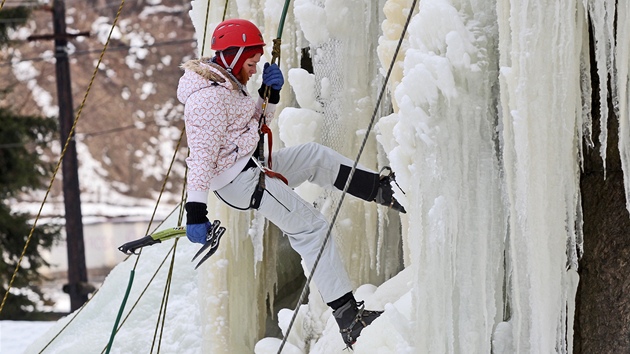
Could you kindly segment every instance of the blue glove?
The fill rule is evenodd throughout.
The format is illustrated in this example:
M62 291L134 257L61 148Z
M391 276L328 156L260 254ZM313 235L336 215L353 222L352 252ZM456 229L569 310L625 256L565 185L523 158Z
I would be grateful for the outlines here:
M206 235L212 224L209 221L207 217L207 208L205 203L193 202L187 202L185 205L187 215L186 236L191 242L204 244L206 241Z
M208 230L210 229L212 224L209 221L204 223L198 224L186 224L186 236L191 242L196 243L205 244Z
M284 83L283 75L277 64L273 64L265 63L263 71L263 85L268 86L274 90L280 91Z

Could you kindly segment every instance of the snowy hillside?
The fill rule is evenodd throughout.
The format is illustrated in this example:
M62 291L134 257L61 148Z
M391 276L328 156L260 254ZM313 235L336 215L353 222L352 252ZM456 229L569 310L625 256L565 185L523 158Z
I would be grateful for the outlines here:
M281 66L287 80L275 123L276 147L317 140L355 159L365 133L371 134L360 162L375 169L391 164L402 190L396 194L409 213L401 216L347 197L334 231L358 297L370 309L385 309L384 314L364 330L354 349L358 353L572 353L575 295L578 285L577 262L582 246L579 181L582 136L590 134L590 92L585 86L590 73L587 13L604 23L596 24L597 54L604 63L613 55L610 10L587 1L424 0L411 10L412 0L292 0L283 32ZM111 353L145 352L158 345L167 353L275 353L281 341L273 332L268 320L286 331L296 301L279 311L274 293L292 285L283 275L291 265L281 250L281 235L256 214L233 212L210 195L210 217L220 219L228 230L216 255L196 272L189 261L196 249L186 239L178 242L163 333L156 327L170 256L165 256L173 242L148 247L139 258L131 295L125 310L129 311L163 259L167 261L115 338ZM135 255L115 269L83 311L61 320L25 352L37 353L60 331L46 353L98 353L106 346L135 259ZM344 346L331 313L312 283L308 303L302 306L283 353L343 353ZM227 17L245 17L264 28L268 61L284 0L228 2ZM211 31L223 18L223 3L194 0L190 16L200 48L207 48ZM390 94L378 110L375 131L366 130L409 11L413 15L388 86ZM306 184L296 190L330 217L340 196ZM611 90L621 117L627 117L627 91L628 69L622 66L614 71L617 80ZM630 6L618 5L621 43L630 37ZM312 75L300 66L307 60L305 47L311 55ZM628 50L618 51L616 62L629 63ZM598 74L605 78L613 67L602 65ZM259 76L248 85L252 93L261 83ZM626 138L619 148L627 151ZM153 340L155 330L163 339Z

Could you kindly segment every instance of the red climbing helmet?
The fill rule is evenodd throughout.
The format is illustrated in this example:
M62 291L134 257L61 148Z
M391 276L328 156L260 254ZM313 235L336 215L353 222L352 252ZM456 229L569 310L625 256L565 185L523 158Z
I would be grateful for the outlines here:
M265 44L261 33L257 26L248 20L240 19L229 19L218 24L213 33L211 43L211 49L217 51L221 51L231 47L241 47L264 46Z

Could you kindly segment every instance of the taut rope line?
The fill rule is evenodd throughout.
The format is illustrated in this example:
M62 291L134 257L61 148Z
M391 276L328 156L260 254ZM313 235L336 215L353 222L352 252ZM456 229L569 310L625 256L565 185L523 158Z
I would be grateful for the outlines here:
M177 245L179 238L176 238L172 247L173 252L164 290L162 301L159 312L155 330L151 350L152 354L155 343L158 330L158 326L160 329L159 339L158 342L157 353L159 353L161 346L161 342L163 335L164 326L166 319L166 311L172 282L172 278L175 260Z
M208 0L207 3L204 26L204 32L202 42L202 46L200 54L200 57L203 57L205 50L207 32L207 28L209 20L209 15L211 3L211 0Z

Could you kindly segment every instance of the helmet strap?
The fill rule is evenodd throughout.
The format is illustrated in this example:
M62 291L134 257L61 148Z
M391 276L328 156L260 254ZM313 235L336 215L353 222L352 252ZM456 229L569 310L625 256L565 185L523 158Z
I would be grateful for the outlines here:
M245 48L246 47L239 47L239 49L234 58L231 64L228 65L228 64L224 57L223 52L222 50L220 53L220 57L223 63L228 71L231 72L235 65L237 63Z

